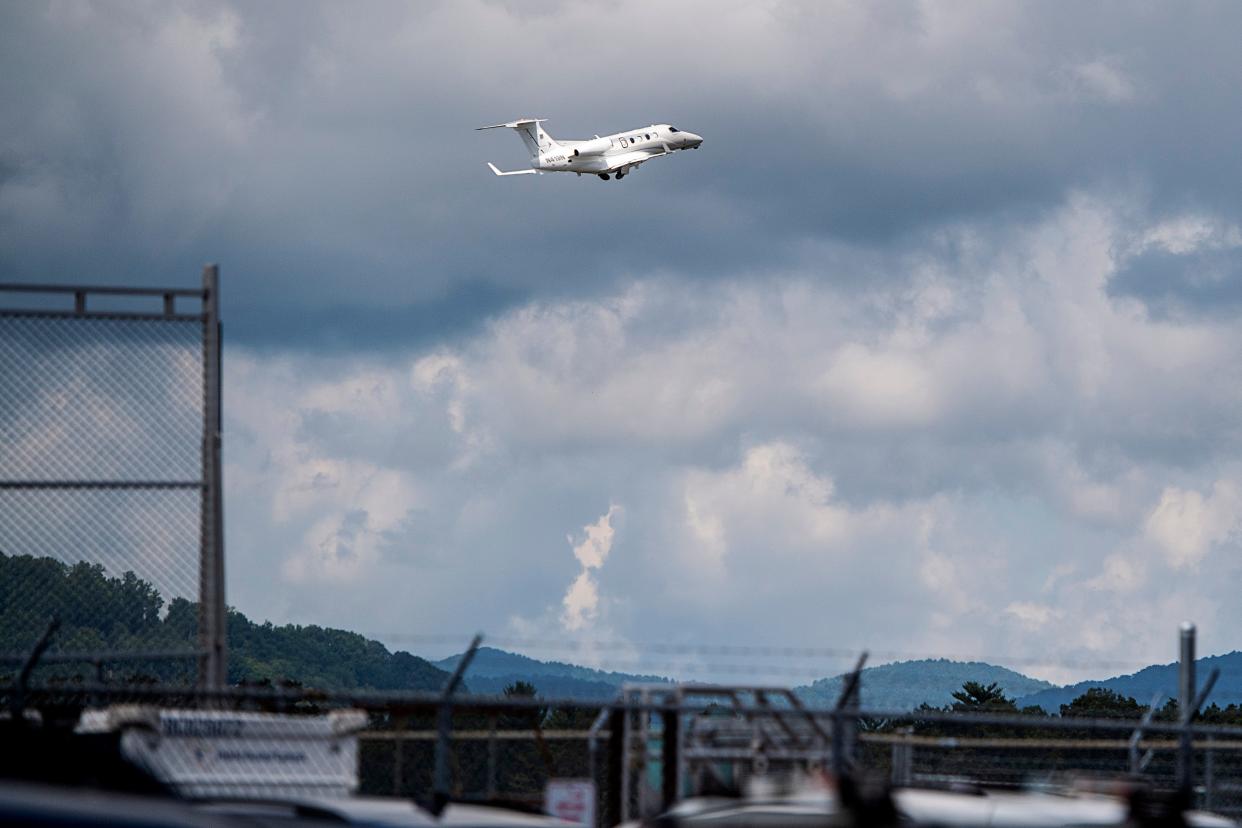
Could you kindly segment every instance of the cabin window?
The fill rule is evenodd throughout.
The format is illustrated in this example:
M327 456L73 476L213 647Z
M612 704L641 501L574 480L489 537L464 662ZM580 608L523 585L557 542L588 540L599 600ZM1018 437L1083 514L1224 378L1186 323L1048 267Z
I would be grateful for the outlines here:
M624 137L620 139L621 146L624 148L628 146L628 142L626 138L625 139Z

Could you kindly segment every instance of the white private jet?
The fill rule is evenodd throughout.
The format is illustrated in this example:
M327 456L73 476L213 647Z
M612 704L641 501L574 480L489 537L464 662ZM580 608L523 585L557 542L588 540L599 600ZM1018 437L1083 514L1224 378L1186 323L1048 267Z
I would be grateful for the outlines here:
M545 119L526 118L506 123L476 128L480 130L507 128L515 130L531 154L530 169L509 171L502 171L488 161L488 166L498 176L536 174L558 171L597 175L608 181L613 174L619 180L645 161L681 150L698 148L703 142L702 137L667 124L652 125L629 131L581 141L556 141L540 126Z

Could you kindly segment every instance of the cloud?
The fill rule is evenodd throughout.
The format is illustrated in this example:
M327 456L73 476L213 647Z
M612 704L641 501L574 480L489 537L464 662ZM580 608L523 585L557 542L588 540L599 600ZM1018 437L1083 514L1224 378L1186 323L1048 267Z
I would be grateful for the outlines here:
M1236 536L1242 526L1242 489L1231 480L1217 480L1206 497L1198 491L1169 487L1163 490L1158 503L1148 517L1144 527L1146 536L1162 548L1170 565L1176 568L1197 567L1213 547Z
M1037 631L1045 628L1059 614L1053 607L1032 602L1014 602L1005 607L1005 613L1015 618L1027 629Z
M1092 589L1122 593L1132 593L1146 585L1146 565L1140 556L1133 554L1128 555L1123 551L1108 556L1103 562L1099 575L1085 582L1085 586Z
M1070 72L1073 82L1074 92L1089 97L1093 97L1108 103L1119 104L1128 103L1136 100L1137 92L1133 83L1123 70L1112 59L1100 58L1073 66Z
M223 263L225 312L235 342L325 352L396 349L473 335L485 321L537 298L592 299L615 294L637 276L657 271L705 282L758 279L771 270L815 270L814 252L828 246L900 258L955 222L973 221L979 235L1054 208L1069 191L1122 186L1146 187L1164 207L1219 212L1228 225L1242 219L1236 192L1238 111L1220 91L1242 77L1242 61L1225 37L1231 10L1206 18L1168 9L936 8L913 2L880 8L786 3L771 6L629 3L623 11L585 1L541 9L479 1L380 6L348 14L326 2L267 8L218 0L188 7L84 5L5 8L0 119L0 275L12 280L49 278L47 273L110 273L148 284L194 278L205 259ZM482 162L521 163L523 150L510 136L470 129L527 110L548 116L554 135L585 136L654 120L673 120L708 136L703 151L649 164L624 186L583 179L497 180ZM566 102L545 79L570 76L582 89L611 83L622 65L629 81L604 99ZM893 278L893 268L842 269L835 280ZM663 67L672 59L683 83L669 86Z
M1234 473L1219 463L1239 450L1231 423L1238 401L1237 325L1215 318L1155 319L1135 300L1109 294L1124 244L1152 231L1131 196L1093 197L1079 194L1039 221L986 241L968 224L899 265L877 256L870 267L903 267L907 273L858 288L796 273L716 284L710 291L656 273L599 299L538 300L502 314L471 338L425 351L323 361L243 350L227 355L233 496L250 502L229 506L231 553L245 560L276 559L275 586L244 593L258 615L339 616L350 626L374 632L428 626L651 642L674 630L691 642L743 639L809 641L848 619L853 644L934 654L1021 653L1056 661L1115 660L1119 641L1092 625L1131 602L1155 602L1136 650L1163 658L1158 629L1216 604L1217 582L1202 573L1211 548L1234 541L1224 525ZM569 540L580 570L565 582L564 514L597 514L600 501L614 505ZM626 555L611 555L624 502ZM347 595L324 608L319 591L343 584ZM1230 623L1218 608L1200 623Z
M1239 470L1241 260L1237 88L1242 72L1228 9L1205 18L1178 8L799 4L504 4L478 1L340 9L337 5L5 6L0 18L0 279L186 283L208 259L224 264L230 600L257 617L341 625L372 633L483 628L565 635L565 532L586 523L582 567L568 589L586 633L639 640L821 642L828 633L857 645L1101 660L1123 650L1165 658L1161 629L1195 614L1204 629L1242 630L1242 615L1226 597L1237 530L1226 525ZM482 162L522 163L517 141L470 128L526 112L547 116L552 133L572 138L665 119L706 135L703 150L653 162L621 183L553 176L494 179ZM587 530L603 504L624 504L624 554L606 556ZM552 77L616 92L571 103Z
M1187 214L1166 219L1149 228L1142 234L1138 247L1140 253L1152 248L1157 248L1174 255L1184 255L1206 249L1215 250L1242 247L1242 232L1237 225L1222 222L1219 218L1200 214Z
M591 625L599 616L599 587L591 571L601 569L611 552L615 531L611 521L621 514L621 507L613 503L599 520L583 528L584 538L575 546L571 535L568 539L573 548L573 553L582 568L562 600L563 610L560 623L570 632L577 632Z

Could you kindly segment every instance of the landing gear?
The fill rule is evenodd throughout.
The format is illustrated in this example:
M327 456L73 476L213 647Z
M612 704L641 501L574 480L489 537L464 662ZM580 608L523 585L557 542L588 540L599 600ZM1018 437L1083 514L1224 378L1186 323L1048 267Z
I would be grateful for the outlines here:
M605 173L599 173L599 178L606 181L610 179L610 178L609 174Z
M615 177L619 180L625 177L626 173L624 172L618 172Z

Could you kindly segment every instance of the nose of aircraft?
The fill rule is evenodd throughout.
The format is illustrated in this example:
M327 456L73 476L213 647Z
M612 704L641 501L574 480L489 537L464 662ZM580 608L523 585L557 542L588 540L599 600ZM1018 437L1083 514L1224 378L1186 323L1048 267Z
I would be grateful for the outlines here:
M703 142L703 138L696 134L688 132L683 132L683 140L687 148L698 148Z

